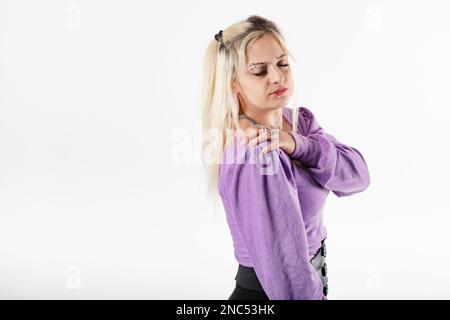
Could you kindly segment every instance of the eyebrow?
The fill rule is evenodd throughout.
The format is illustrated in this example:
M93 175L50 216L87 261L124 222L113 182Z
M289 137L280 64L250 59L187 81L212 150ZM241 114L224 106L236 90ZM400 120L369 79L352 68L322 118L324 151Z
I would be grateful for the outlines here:
M256 62L258 63L253 63L249 64L249 68L250 67L258 65L270 63L268 62ZM281 56L277 57L277 59L281 59L282 57L286 56L286 53L282 54Z

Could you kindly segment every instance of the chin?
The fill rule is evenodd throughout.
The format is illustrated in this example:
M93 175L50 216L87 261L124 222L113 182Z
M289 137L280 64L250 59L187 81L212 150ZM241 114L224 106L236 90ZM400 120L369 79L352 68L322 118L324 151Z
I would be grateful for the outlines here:
M279 99L277 102L270 104L272 105L272 109L276 109L285 107L289 103L290 99L290 98L286 97L288 98L283 99Z

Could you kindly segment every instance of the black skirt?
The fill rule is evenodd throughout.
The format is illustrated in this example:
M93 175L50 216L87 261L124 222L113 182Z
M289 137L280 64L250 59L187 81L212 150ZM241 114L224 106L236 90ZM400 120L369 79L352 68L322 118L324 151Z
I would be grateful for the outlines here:
M254 268L245 266L239 264L237 273L235 278L236 282L236 285L228 300L269 300L269 299L262 286L254 270ZM318 273L321 278L323 286L323 292L326 297L328 293L328 287L327 266L325 262L326 250L325 239L323 239L320 248L310 262Z

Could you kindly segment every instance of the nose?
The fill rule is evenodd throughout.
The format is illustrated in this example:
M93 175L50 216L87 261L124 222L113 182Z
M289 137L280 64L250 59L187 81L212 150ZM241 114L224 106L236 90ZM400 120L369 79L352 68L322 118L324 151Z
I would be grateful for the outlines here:
M275 66L271 66L270 71L270 82L273 83L283 83L285 78L283 72L279 68Z

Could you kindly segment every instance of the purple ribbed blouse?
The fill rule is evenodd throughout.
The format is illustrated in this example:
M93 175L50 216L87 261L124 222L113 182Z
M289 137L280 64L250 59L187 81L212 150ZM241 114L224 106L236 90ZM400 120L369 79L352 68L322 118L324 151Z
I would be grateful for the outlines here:
M296 133L291 133L296 143L295 151L290 155L279 148L264 154L260 150L271 142L265 141L253 147L240 145L240 140L236 135L225 149L220 167L219 182L219 193L221 197L234 246L234 256L239 264L253 268L270 300L284 300L323 299L323 289L321 280L310 261L320 247L322 240L326 238L328 232L323 224L323 209L330 190L338 197L348 196L365 190L370 184L369 171L365 160L359 151L336 140L332 135L325 133L311 111L305 107L299 107ZM292 125L292 109L285 107L282 112L287 121Z

